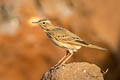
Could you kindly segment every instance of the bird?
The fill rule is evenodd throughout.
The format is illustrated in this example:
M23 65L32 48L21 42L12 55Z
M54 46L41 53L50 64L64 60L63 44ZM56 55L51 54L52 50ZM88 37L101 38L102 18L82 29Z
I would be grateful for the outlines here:
M57 46L64 48L66 51L66 53L59 61L55 66L61 65L65 63L74 53L75 52L77 52L81 47L85 47L94 48L102 50L106 50L108 49L104 48L90 44L81 39L80 37L68 30L64 28L60 27L54 26L50 20L48 19L41 19L37 21L33 21L32 23L35 23L39 25L43 30L52 42Z

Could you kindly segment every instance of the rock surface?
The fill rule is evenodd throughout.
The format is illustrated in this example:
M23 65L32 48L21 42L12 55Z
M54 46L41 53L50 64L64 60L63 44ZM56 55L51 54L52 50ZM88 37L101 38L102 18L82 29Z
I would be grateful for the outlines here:
M66 64L62 66L57 67L57 69L52 69L52 68L47 72L44 74L41 80L104 80L103 75L101 72L100 68L94 64L91 64L86 62L82 62L80 63L76 63Z

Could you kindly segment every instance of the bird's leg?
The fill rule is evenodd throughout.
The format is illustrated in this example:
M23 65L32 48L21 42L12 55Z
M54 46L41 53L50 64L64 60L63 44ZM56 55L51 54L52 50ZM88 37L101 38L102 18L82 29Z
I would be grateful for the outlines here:
M55 67L60 65L60 64L67 56L69 52L70 51L66 50L66 55L61 59L59 61L55 66Z
M63 65L73 54L74 53L70 53L70 55L59 65Z

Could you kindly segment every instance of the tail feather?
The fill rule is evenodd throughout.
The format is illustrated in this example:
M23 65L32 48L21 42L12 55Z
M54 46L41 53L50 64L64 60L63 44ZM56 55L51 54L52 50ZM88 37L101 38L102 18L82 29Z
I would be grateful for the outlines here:
M89 44L89 45L86 46L86 47L99 49L102 50L106 50L108 49L97 46Z

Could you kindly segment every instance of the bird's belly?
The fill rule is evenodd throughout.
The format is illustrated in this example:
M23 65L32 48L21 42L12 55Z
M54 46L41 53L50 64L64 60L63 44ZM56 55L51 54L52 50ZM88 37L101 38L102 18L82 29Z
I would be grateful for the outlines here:
M70 44L61 42L53 39L51 39L52 42L58 46L66 49L69 50L69 49L74 51L75 53L79 48L80 50L81 46L75 45Z

